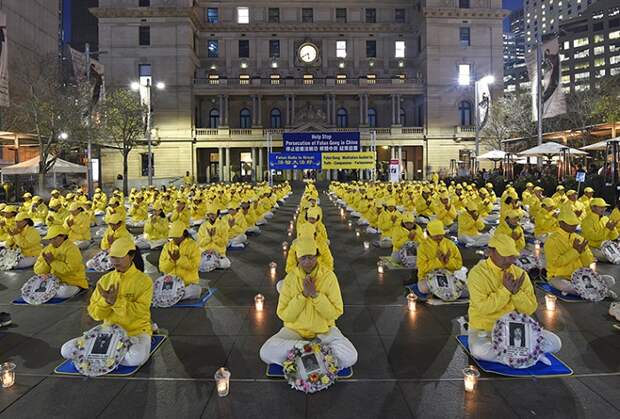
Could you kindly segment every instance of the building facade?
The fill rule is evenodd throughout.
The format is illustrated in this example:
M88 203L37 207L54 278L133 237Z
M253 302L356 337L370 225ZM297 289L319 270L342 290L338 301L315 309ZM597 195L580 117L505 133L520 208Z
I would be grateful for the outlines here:
M153 90L153 132L158 144L154 149L154 178L160 182L191 172L200 182L243 178L263 179L267 164L266 139L272 137L276 151L282 146L282 134L287 131L360 131L364 150L370 146L371 133L376 133L379 165L386 165L391 158L400 158L407 179L422 178L428 172L449 168L451 160L467 161L474 147L474 81L492 73L498 81L503 79L502 20L506 14L499 0L386 0L380 3L372 1L306 1L104 0L99 0L99 7L91 10L99 20L99 45L106 74L107 89L126 86L141 77L166 84L166 90ZM146 149L137 149L130 154L130 180L135 184L146 182ZM104 151L102 158L103 182L112 182L121 171L120 152ZM324 178L333 178L334 172L319 175Z
M525 24L523 10L518 10L511 13L508 18L509 24L509 32L504 33L504 92L512 92L529 85L529 81L525 59Z

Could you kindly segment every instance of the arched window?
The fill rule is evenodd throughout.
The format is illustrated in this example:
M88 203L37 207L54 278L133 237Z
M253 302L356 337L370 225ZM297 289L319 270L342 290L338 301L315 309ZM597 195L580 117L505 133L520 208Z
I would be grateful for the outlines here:
M337 127L340 128L347 128L348 126L348 113L346 109L344 108L339 108L337 111Z
M220 115L218 110L216 109L212 109L209 114L209 123L208 127L211 128L218 128L219 124L219 119Z
M404 108L400 108L399 120L399 124L402 126L406 126L406 113Z
M471 102L465 100L460 102L458 107L460 115L460 126L469 126L473 125L472 106Z
M376 128L377 126L377 113L375 109L373 108L368 108L368 124L370 128Z
M277 108L273 108L271 111L271 128L276 129L281 128L281 111Z
M243 129L248 129L252 127L251 114L251 113L247 108L243 108L240 112L240 128Z

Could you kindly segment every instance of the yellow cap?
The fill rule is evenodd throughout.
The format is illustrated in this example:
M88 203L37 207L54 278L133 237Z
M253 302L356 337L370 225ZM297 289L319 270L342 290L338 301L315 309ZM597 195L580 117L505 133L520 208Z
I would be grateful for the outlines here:
M387 207L394 206L395 208L396 204L396 200L392 198L389 198L385 203L385 204Z
M51 226L50 226L47 233L44 238L45 239L52 239L58 236L59 235L68 235L68 234L67 230L61 225L55 224Z
M123 257L127 255L131 251L136 249L134 241L130 238L126 236L123 236L112 243L109 254L112 257Z
M542 204L547 207L555 207L555 201L552 199L547 197L543 199Z
M68 207L69 211L74 211L80 209L81 209L81 207L78 202L74 202Z
M107 224L117 224L124 221L121 213L111 213L113 214L107 214L104 220Z
M303 239L296 242L296 256L299 258L303 256L316 255L317 251L317 246L315 240L311 239Z
M310 218L317 219L317 221L320 217L320 208L315 206L316 207L312 207L307 210L307 217Z
M488 247L496 250L500 255L504 257L513 256L519 256L519 251L517 250L515 241L512 238L505 234L497 233L489 240Z
M51 195L57 194L61 193L56 189L55 189L51 191Z
M27 219L31 219L31 218L29 214L25 212L19 212L15 218L16 221L22 221Z
M520 218L522 217L522 213L520 209L510 209L512 210L508 210L505 214L505 217L510 218Z
M565 187L563 185L559 185L556 187L556 191L561 191L565 190Z
M573 195L578 193L576 191L571 189L572 190L568 190L566 193L567 196L570 196Z
M444 235L445 233L443 222L439 220L432 220L434 221L430 221L427 225L427 230L430 236Z
M23 198L28 198L32 197L32 194L29 192L27 192L23 194Z
M169 238L179 238L183 236L186 229L186 225L181 221L177 220L170 225L169 234Z
M470 211L477 211L478 209L478 207L475 202L471 201L470 201L466 203L466 209Z
M527 182L526 185L526 187L534 187L533 183L529 182Z
M609 206L603 198L593 198L590 203L591 206L605 207Z
M407 212L403 214L402 218L402 222L405 223L415 223L415 218L414 214L410 212Z
M584 189L584 193L593 193L594 191L594 189L590 187L587 187Z
M304 223L299 226L297 230L297 234L298 238L314 238L314 235L316 231L316 228L314 224L308 223Z
M573 226L581 224L578 218L575 213L571 210L561 210L559 215L558 217L558 221L561 221L569 225L573 225Z
M18 212L18 210L16 206L14 205L7 205L3 210L5 213Z
M534 189L534 191L543 191L544 189L542 187L538 186L537 185Z

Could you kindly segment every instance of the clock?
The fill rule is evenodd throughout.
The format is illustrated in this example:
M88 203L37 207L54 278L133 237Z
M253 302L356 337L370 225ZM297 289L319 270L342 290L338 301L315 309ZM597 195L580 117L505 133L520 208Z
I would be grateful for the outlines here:
M318 50L316 46L310 43L306 43L301 46L298 51L298 55L301 61L305 63L312 63L317 59L318 55Z

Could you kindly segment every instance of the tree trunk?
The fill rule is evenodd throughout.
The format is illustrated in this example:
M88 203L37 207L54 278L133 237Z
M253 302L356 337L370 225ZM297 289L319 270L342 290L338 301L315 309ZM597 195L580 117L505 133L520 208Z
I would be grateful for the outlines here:
M126 198L128 194L128 153L123 153L123 193Z
M38 188L37 195L45 196L45 192L44 194L45 188L45 174L40 171L38 175Z

